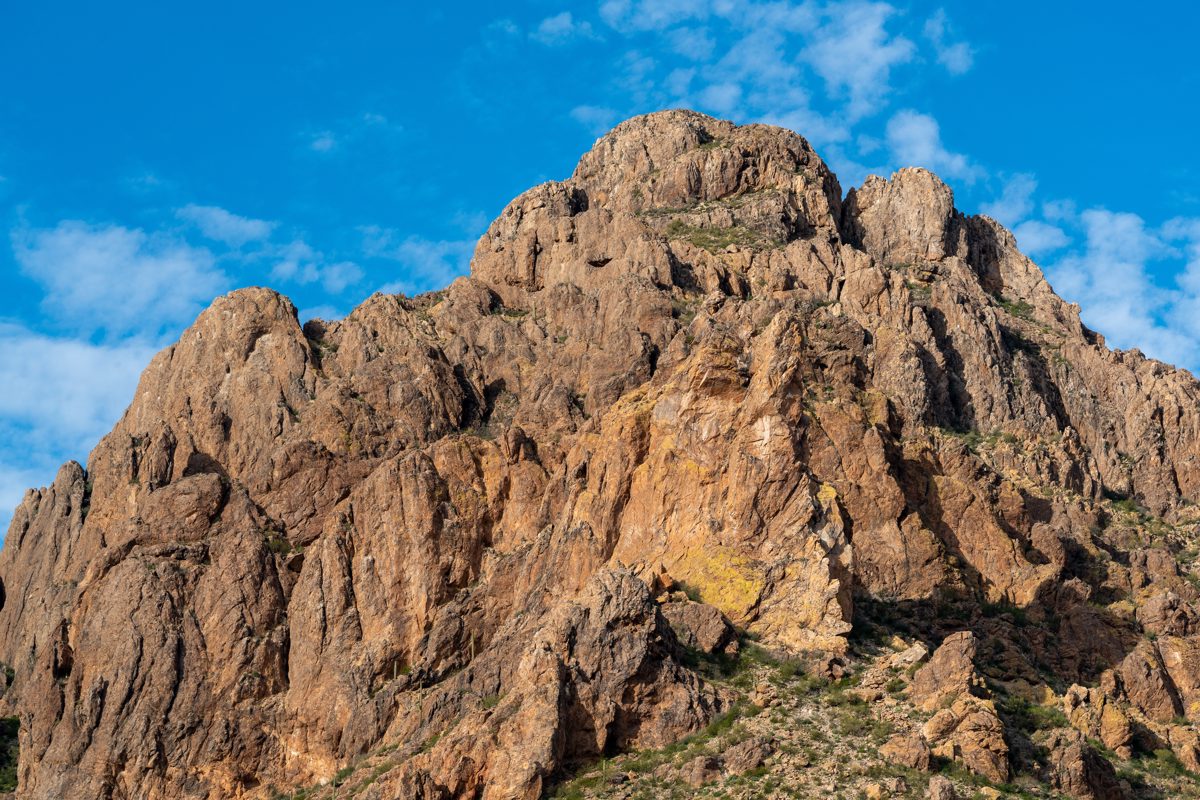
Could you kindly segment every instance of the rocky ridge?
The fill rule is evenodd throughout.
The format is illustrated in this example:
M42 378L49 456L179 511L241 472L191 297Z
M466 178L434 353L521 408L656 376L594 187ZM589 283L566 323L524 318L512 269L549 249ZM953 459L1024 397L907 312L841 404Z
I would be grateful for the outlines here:
M66 464L50 487L26 493L0 553L0 658L8 667L3 713L18 718L20 797L187 798L310 796L536 798L549 794L652 798L676 785L726 787L740 797L792 796L766 782L820 761L767 729L836 696L889 735L844 781L869 793L986 791L1098 798L1195 794L1200 763L1200 593L1193 570L1200 494L1200 386L1189 373L1103 345L994 220L958 213L950 189L929 172L910 168L847 192L799 135L675 110L628 120L598 141L568 180L540 185L513 200L478 243L470 276L419 298L375 294L342 321L300 323L288 300L266 289L243 290L219 299L146 369L129 410L82 466ZM653 753L659 788L635 777L581 789L575 773Z

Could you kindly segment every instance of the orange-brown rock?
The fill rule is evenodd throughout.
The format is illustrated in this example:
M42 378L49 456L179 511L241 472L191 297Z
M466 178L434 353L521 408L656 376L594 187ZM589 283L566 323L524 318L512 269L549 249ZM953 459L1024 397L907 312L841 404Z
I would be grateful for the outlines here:
M963 631L947 636L934 652L929 661L914 674L911 686L911 697L917 706L927 711L933 711L964 694L987 695L982 680L975 671L976 640L974 634L969 631Z
M1079 732L1060 729L1052 733L1043 744L1049 751L1050 776L1052 785L1065 794L1077 800L1124 800L1129 797L1117 779L1113 766L1090 747Z
M926 722L923 731L934 755L960 762L972 772L994 782L1005 782L1009 779L1008 746L1004 737L1004 727L991 700L985 700L969 695L961 695L950 707L941 709Z
M1200 502L1200 386L1189 373L1103 345L996 222L956 211L950 189L926 170L906 169L847 193L805 140L790 131L674 111L633 118L600 139L567 180L542 184L513 200L479 241L469 276L419 298L374 294L340 322L299 321L289 300L260 287L221 297L147 367L128 411L82 465L69 464L17 508L0 556L0 659L13 671L0 714L20 716L20 797L257 798L322 782L383 747L404 757L368 797L534 796L578 763L630 747L655 747L700 728L729 700L681 663L678 640L651 596L683 592L717 611L667 608L698 650L727 647L725 620L780 651L809 652L831 678L852 671L848 633L875 628L940 648L912 679L912 698L937 713L930 742L995 781L1009 774L1002 722L978 686L981 678L1101 685L1081 708L1089 732L1110 699L1162 726L1198 712L1196 591L1182 556L1197 532L1193 504Z
M953 783L948 779L943 776L937 775L931 777L928 787L927 794L928 800L959 800L959 795L955 789Z
M378 797L402 797L402 787L427 784L436 790L412 795L415 800L445 794L493 799L534 800L543 796L548 778L564 766L632 748L663 747L701 726L722 710L724 699L677 663L678 645L643 583L627 572L602 570L572 599L552 609L541 629L528 636L505 636L460 674L447 681L409 712L415 719L395 721L395 731L407 726L424 734L425 748L376 784ZM446 710L457 707L462 716L446 721Z
M1122 758L1130 758L1133 753L1134 735L1133 724L1128 714L1100 688L1074 685L1063 695L1063 709L1072 726L1086 735L1097 739Z
M929 771L931 764L931 753L929 745L922 736L914 734L897 734L888 739L880 748L880 752L887 761L905 767L922 771Z
M736 632L729 622L717 608L703 603L698 603L686 600L665 603L661 607L663 614L677 634L682 644L708 654L713 654L724 651L736 641Z

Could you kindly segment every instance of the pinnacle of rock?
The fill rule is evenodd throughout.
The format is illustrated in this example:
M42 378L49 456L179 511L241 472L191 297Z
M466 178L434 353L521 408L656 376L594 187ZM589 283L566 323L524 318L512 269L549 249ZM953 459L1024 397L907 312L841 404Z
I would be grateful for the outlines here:
M829 774L868 796L901 792L878 775L954 761L985 782L1023 778L1075 797L1124 797L1112 759L1135 771L1144 751L1200 771L1200 597L1191 568L1200 496L1200 385L1185 371L1105 347L995 221L958 212L950 188L926 170L904 169L846 192L805 140L791 131L672 110L630 119L597 141L568 180L536 186L513 200L479 240L469 276L418 298L374 294L342 321L300 324L290 301L265 288L224 295L148 367L126 414L82 466L70 464L17 508L0 559L0 657L11 675L0 703L18 725L20 798L312 797L536 799L560 790L595 798L768 775L794 797L828 792ZM1196 784L1147 770L1144 777L1168 797Z

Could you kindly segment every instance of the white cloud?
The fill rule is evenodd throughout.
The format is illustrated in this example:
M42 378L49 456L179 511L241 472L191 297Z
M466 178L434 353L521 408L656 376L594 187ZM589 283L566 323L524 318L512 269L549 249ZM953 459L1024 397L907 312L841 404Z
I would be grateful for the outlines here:
M849 134L844 119L819 114L812 109L803 69L797 60L788 53L789 41L781 30L767 26L743 34L715 63L699 68L697 81L689 80L689 86L695 85L690 96L681 98L680 103L734 118L749 118L798 130L819 147L845 140Z
M899 12L887 3L858 0L822 4L784 0L607 0L600 4L600 18L634 45L616 55L617 87L625 96L622 106L630 110L686 106L742 121L763 121L795 128L819 148L852 140L851 126L884 108L893 90L892 75L896 68L915 60L916 48L912 41L887 29ZM814 110L812 92L823 88L835 107L819 113Z
M145 342L131 341L114 345L99 345L77 340L47 336L13 324L0 324L0 384L6 388L0 395L0 437L6 444L0 451L0 531L6 529L12 512L28 487L49 483L60 463L70 457L83 462L91 448L114 425L132 398L139 376L156 349Z
M64 221L50 229L18 228L11 234L15 257L22 272L40 284L46 292L42 305L47 314L65 326L87 335L102 331L110 337L138 335L154 338L165 330L192 319L212 298L227 289L230 280L216 265L213 254L205 248L194 247L170 235L111 225L92 225L79 221Z
M1187 263L1185 267L1178 273L1177 282L1180 288L1180 295L1173 307L1170 316L1171 323L1188 333L1193 340L1200 340L1200 219L1177 218L1167 222L1163 228L1163 235L1169 240L1182 242Z
M218 295L228 290L231 280L217 264L235 265L242 276L272 268L272 279L302 283L320 282L327 293L337 295L362 282L365 272L353 261L330 261L299 237L283 245L270 241L276 223L241 217L218 207L187 205L175 214L214 242L212 248L192 245L180 238L181 229L153 232L116 225L98 225L66 220L51 228L19 227L10 233L14 256L20 270L43 288L41 323L56 322L68 335L50 334L23 324L0 322L0 440L0 524L4 524L27 486L48 482L63 459L84 460L92 446L113 425L133 395L139 373L165 339L172 338ZM321 307L321 316L337 316ZM252 243L248 251L235 248Z
M1018 173L1006 181L1000 197L993 201L982 206L983 212L1010 228L1028 216L1034 207L1032 198L1037 186L1036 177L1028 173Z
M369 139L376 141L388 141L404 133L404 126L375 111L367 111L331 122L326 121L327 127L318 130L308 129L300 132L299 136L305 149L312 152L331 157L352 151L357 144Z
M709 60L717 45L706 28L681 27L670 30L665 35L672 50L680 55L693 60L702 61Z
M834 95L843 92L848 96L847 114L851 122L876 112L890 89L890 73L893 68L911 61L916 53L914 43L901 36L892 37L884 26L896 10L884 3L846 3L828 7L822 25L814 31L811 42L803 52L803 57L824 80Z
M616 121L618 113L612 108L589 105L580 105L573 108L569 113L570 117L582 125L591 133L598 135L610 129Z
M618 30L647 31L660 31L682 22L706 19L709 14L709 3L704 0L605 0L600 5L600 15L607 24ZM718 3L718 5L731 5L728 3Z
M521 31L520 27L512 20L508 18L503 18L489 23L484 29L484 33L504 38L520 36Z
M1016 226L1013 230L1014 235L1021 250L1031 257L1037 257L1062 248L1069 244L1071 240L1062 228L1039 220L1028 220Z
M893 115L887 126L887 140L894 159L902 166L917 166L924 167L939 174L943 178L960 179L970 183L980 176L981 170L964 155L948 151L941 142L939 125L933 117L910 110L902 110Z
M322 284L326 291L335 294L340 294L348 288L362 280L364 274L361 268L353 262L343 261L325 266L321 271L321 278Z
M397 262L407 273L381 287L380 291L391 293L403 292L413 294L443 287L455 278L468 273L470 260L476 243L475 239L453 240L432 240L413 235L403 236L398 231L372 226L360 229L364 239L364 251L369 255Z
M1042 215L1046 220L1058 222L1074 221L1077 217L1077 211L1075 201L1067 200L1056 200L1043 203L1042 208Z
M273 280L308 284L317 280L319 276L318 264L320 255L303 240L296 240L278 247L271 253L276 260L269 275Z
M322 131L312 136L308 148L315 152L322 153L327 153L335 149L338 143L335 134L331 131Z
M138 377L158 348L143 341L129 341L118 344L95 344L74 339L48 336L14 324L0 324L0 349L6 354L0 361L0 385L7 387L0 395L0 425L9 432L19 429L21 437L45 447L65 448L83 457L100 436L112 427L132 398Z
M1063 296L1080 304L1084 322L1105 335L1113 346L1125 348L1137 347L1153 357L1184 366L1196 367L1198 352L1197 339L1170 325L1180 308L1196 302L1196 295L1157 286L1148 271L1149 262L1178 254L1159 236L1147 228L1143 219L1136 214L1089 208L1079 218L1087 237L1084 252L1070 253L1048 268L1048 273L1055 287Z
M947 71L954 75L964 74L973 66L974 54L973 48L966 42L950 42L953 32L950 26L944 8L939 10L926 22L923 31L925 36L934 47L938 61Z
M27 457L15 458L16 452L0 453L0 543L4 539L14 511L21 501L27 489L47 483L47 476L52 476L57 465L49 460L37 459L38 464L32 465Z
M577 39L593 39L597 38L590 23L586 21L577 21L569 10L543 19L531 36L536 41L549 46L562 45Z
M195 225L205 237L224 243L232 247L239 247L247 243L268 240L277 223L240 216L219 207L190 204L176 211L178 217Z
M298 317L302 324L313 319L320 319L326 321L332 321L341 319L345 317L345 312L337 307L327 304L318 305L318 306L303 308L298 311Z
M700 92L698 98L703 107L713 110L718 114L729 114L736 111L742 98L742 89L737 83L727 82L709 85Z
M278 282L306 285L319 281L328 293L339 294L362 280L364 273L358 265L349 261L327 263L323 254L301 239L296 239L289 243L268 248L267 255L274 261L270 273L271 279Z

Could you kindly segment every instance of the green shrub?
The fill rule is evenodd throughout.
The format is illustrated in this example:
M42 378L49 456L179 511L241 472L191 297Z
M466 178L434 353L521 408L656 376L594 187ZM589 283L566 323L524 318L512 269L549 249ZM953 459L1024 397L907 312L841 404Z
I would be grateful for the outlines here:
M1063 712L1056 706L1041 705L1015 695L1005 695L1000 697L997 705L1006 722L1027 733L1056 728L1069 727L1070 723Z
M350 765L339 770L334 776L331 783L335 787L341 786L355 771L356 767L354 765Z
M1013 316L1027 321L1031 320L1034 309L1032 305L1022 300L1013 301L1001 298L998 303L1006 312Z
M17 787L17 770L19 751L19 717L0 718L0 792L13 792Z

